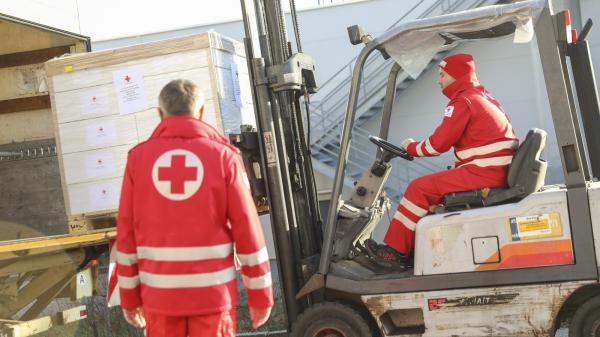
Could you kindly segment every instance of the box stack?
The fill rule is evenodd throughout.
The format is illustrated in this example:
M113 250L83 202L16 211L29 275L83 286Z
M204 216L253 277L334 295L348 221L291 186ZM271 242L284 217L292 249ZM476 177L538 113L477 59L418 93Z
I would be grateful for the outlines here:
M181 78L190 80L200 86L206 101L204 120L224 133L237 132L240 124L254 124L252 100L245 57L242 44L212 32L204 34L110 50L70 56L49 61L45 64L54 119L55 130L65 203L72 232L91 229L89 219L113 216L117 210L122 179L128 150L136 144L147 139L160 121L157 110L159 93L163 86L171 80Z

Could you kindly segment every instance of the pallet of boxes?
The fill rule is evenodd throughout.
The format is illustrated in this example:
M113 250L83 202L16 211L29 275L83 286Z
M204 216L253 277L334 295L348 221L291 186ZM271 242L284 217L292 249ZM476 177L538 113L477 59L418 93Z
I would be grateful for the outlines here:
M160 121L157 110L159 93L163 86L173 79L188 79L200 86L206 101L204 120L226 134L239 131L240 124L255 124L252 99L243 44L212 32L203 34L109 50L69 56L52 60L45 64L53 113L62 185L70 233L79 232L115 226L121 186L128 150L148 138Z

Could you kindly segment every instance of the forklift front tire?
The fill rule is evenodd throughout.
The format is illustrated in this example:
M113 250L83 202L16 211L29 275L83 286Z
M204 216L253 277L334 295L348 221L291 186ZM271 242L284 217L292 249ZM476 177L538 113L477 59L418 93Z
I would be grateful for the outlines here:
M569 337L593 337L600 336L600 296L596 296L582 304L576 311L571 320L569 328Z
M291 337L370 337L373 335L366 319L361 316L359 312L344 304L331 302L317 303L304 311L293 324L292 329Z

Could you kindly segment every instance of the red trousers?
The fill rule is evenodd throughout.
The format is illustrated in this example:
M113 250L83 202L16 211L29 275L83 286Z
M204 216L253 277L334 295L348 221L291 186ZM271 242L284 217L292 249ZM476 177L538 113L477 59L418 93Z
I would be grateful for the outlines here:
M415 231L418 221L429 212L430 206L440 204L443 196L449 193L485 188L506 187L506 177L508 166L480 167L473 165L469 165L448 170L417 178L409 184L385 235L384 242L389 246L406 255L410 254L414 250Z
M146 323L146 337L235 337L236 333L236 325L235 308L233 310L211 315L191 316L168 316L145 313Z

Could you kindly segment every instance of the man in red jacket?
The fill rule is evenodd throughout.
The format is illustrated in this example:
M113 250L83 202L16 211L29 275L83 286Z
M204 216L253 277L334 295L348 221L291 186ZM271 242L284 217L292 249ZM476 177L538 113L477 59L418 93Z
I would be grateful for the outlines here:
M239 152L217 130L200 120L204 111L203 99L197 86L186 80L176 80L167 84L161 91L159 98L159 112L162 120L149 139L130 150L122 187L117 230L117 273L123 312L127 322L142 329L147 324L147 335L152 337L167 336L235 336L235 308L237 300L237 285L233 253L240 259L243 282L247 291L249 309L254 329L268 320L273 303L269 260L260 223L249 189L249 184Z
M371 257L393 267L405 268L410 262L410 256L414 250L415 231L418 221L429 212L432 207L439 204L443 196L449 193L485 188L505 187L507 183L507 171L518 145L518 141L508 118L499 104L477 80L473 56L466 54L456 54L444 58L439 65L439 84L444 95L450 99L444 111L442 122L430 137L422 141L407 139L400 145L411 155L417 157L436 156L454 147L454 168L415 179L408 186L394 216L384 239L385 244L378 244L372 240L365 241L365 248Z

